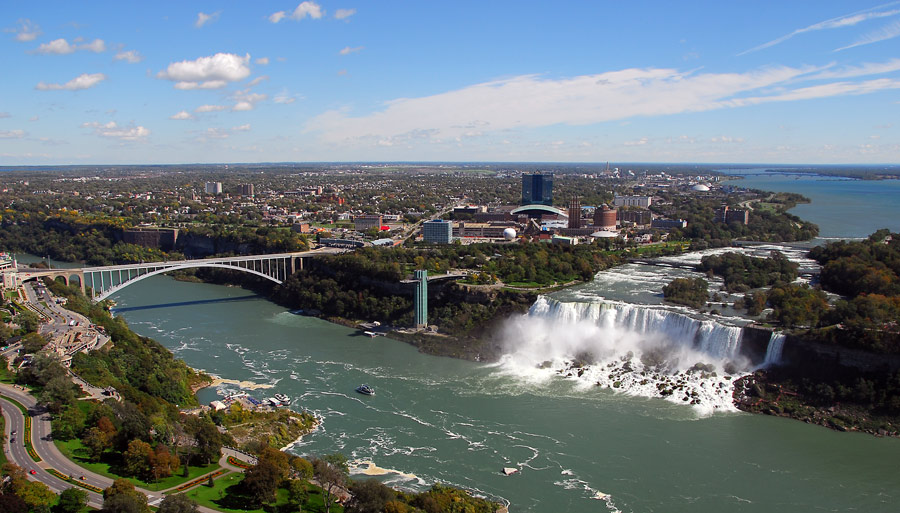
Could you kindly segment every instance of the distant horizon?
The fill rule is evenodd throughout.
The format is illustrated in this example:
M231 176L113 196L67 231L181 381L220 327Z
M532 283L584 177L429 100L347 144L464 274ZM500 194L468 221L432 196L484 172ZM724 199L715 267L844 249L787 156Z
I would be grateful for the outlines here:
M185 163L334 162L652 162L667 163L776 162L786 165L880 165L900 161L900 0L826 0L812 4L771 0L750 3L598 2L471 1L358 3L353 0L281 0L265 3L226 3L203 0L187 3L47 2L5 4L0 46L6 72L0 84L0 165L178 165Z
M585 161L581 162L543 161L402 161L353 160L355 161L317 161L245 162L210 162L206 163L196 162L170 163L123 163L42 164L22 165L0 165L0 171L8 171L27 168L84 168L107 167L162 167L185 166L208 167L231 166L282 166L301 165L305 166L326 165L396 165L425 166L448 165L466 166L481 165L493 166L510 165L605 166L607 161ZM744 168L757 168L768 167L794 169L799 168L855 168L867 169L880 168L889 169L896 168L900 172L900 164L883 163L829 164L795 163L711 162L675 162L609 161L610 168L640 165L660 167L667 166L688 166Z

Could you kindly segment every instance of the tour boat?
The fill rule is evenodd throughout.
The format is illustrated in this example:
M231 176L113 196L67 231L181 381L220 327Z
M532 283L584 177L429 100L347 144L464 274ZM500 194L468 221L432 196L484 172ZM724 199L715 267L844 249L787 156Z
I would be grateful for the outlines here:
M274 398L282 404L280 405L286 405L290 402L290 398L284 394L274 394Z
M371 395L369 396L375 395L375 391L374 388L366 384L363 384L356 388L356 391L362 394L367 395Z

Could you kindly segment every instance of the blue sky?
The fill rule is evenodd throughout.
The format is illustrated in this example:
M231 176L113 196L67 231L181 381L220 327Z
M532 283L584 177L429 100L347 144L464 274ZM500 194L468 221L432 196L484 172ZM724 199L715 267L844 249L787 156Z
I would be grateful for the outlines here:
M5 1L0 20L0 54L5 72L0 83L0 165L335 161L577 161L828 163L900 163L900 2L826 1L721 2L621 1L542 2L520 1L397 2L372 0L231 2L31 2Z

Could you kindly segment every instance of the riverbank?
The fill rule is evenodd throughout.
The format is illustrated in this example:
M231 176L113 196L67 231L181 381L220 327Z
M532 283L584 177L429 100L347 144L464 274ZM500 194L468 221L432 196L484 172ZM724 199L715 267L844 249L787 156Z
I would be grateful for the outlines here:
M825 406L813 405L813 398L808 397L790 379L782 379L781 372L768 370L759 370L735 381L734 396L735 407L746 412L785 417L843 432L855 431L879 436L900 438L900 425L895 417L875 415L869 410L858 406L838 403Z

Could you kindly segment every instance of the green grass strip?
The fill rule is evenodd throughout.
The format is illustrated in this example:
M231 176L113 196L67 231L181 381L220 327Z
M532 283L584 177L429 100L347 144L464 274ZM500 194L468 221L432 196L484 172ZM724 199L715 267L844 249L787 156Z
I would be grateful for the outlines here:
M32 419L28 414L28 410L19 402L7 396L1 395L0 397L12 403L18 407L23 414L25 419L24 424L24 446L28 454L34 462L41 462L42 460L38 455L34 449L31 442L32 428Z

